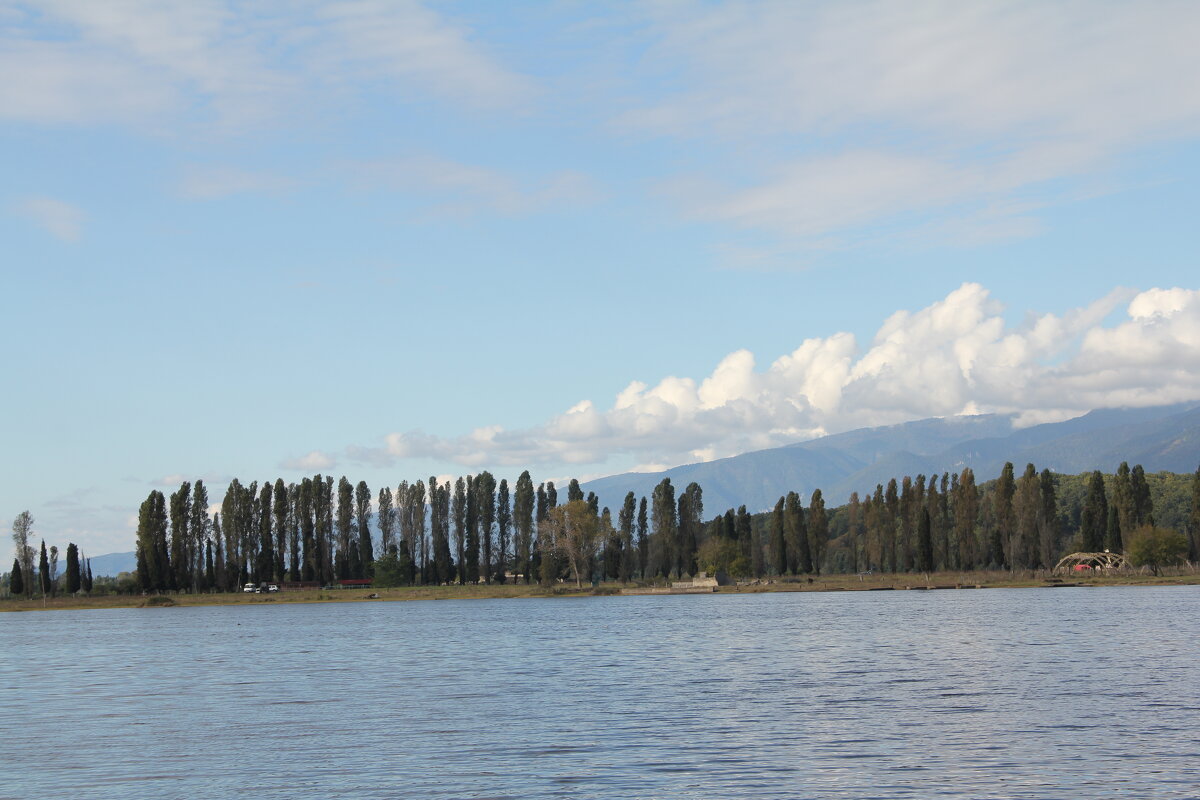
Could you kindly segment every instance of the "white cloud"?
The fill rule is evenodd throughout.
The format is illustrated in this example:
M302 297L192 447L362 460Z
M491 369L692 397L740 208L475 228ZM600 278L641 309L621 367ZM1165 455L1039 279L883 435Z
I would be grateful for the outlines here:
M57 199L43 196L35 196L22 199L14 205L14 211L29 219L60 240L74 243L80 239L85 215L83 211L75 206Z
M46 123L118 122L155 127L164 122L192 119L232 130L311 112L315 106L335 106L369 90L386 90L402 100L443 99L472 108L512 108L527 102L533 93L529 80L504 68L471 39L469 31L419 3L366 0L332 3L270 3L235 5L219 0L113 0L101 4L84 0L46 0L36 6L14 5L0 33L0 117Z
M306 471L311 470L325 470L330 469L336 465L336 460L330 455L320 451L314 450L302 456L286 459L279 464L281 469Z
M379 189L409 193L438 216L466 216L478 213L492 213L515 216L589 203L600 195L591 179L582 173L566 170L551 173L533 181L522 181L506 171L429 156L416 156L376 161L344 163L337 169L364 190Z
M416 432L389 434L380 448L363 448L382 462L408 458L431 458L475 468L487 465L598 464L615 455L631 455L645 466L707 460L864 426L896 423L917 418L990 412L1017 413L1020 425L1063 419L1097 408L1200 400L1200 290L1116 290L1088 305L1063 314L1031 314L1019 325L1009 326L1001 315L1004 309L983 286L969 282L923 310L895 312L882 323L873 341L863 351L849 332L810 339L761 370L748 350L731 352L705 379L668 376L652 387L635 381L619 392L607 411L586 400L536 427L511 431L492 425L452 439ZM1127 319L1107 328L1103 321L1124 303Z
M923 228L926 214L950 215L938 223L936 235L968 239L1022 236L1038 230L1029 208L1074 197L1073 187L1050 183L1107 169L1115 158L1152 143L1200 134L1200 49L1195 47L1200 5L1171 1L1139 3L978 4L957 2L817 4L740 2L714 5L688 2L650 5L651 27L657 35L641 63L671 76L667 92L618 118L620 129L687 138L708 137L728 153L745 153L739 181L685 176L665 184L687 215L796 238L819 237L880 223Z

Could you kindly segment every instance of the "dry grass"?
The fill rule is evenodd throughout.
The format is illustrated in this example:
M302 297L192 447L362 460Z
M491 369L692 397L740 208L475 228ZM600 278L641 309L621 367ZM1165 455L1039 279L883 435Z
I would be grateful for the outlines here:
M168 595L171 603L140 595L110 595L98 597L77 597L61 596L43 601L11 598L0 600L0 611L27 611L49 609L94 609L229 605L273 605L299 603L375 602L417 600L542 598L549 597L576 597L618 594L626 586L605 583L595 591L589 585L577 590L572 584L561 584L551 588L520 584L464 586L431 586L384 589L288 590L266 595L234 593L192 595L184 594ZM1100 576L1051 576L1044 572L948 572L921 574L836 575L776 579L719 588L722 593L820 591L914 590L930 589L1043 587L1057 585L1096 586L1150 585L1200 585L1200 574L1190 569L1174 569L1159 577L1135 572Z

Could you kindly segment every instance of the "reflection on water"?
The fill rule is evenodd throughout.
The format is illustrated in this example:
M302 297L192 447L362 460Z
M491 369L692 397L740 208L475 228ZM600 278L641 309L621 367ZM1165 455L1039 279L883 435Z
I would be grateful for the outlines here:
M184 608L7 614L0 617L0 701L7 731L0 739L0 797L447 798L611 797L650 798L826 797L831 798L1196 798L1200 792L1200 588L1155 588L682 596Z

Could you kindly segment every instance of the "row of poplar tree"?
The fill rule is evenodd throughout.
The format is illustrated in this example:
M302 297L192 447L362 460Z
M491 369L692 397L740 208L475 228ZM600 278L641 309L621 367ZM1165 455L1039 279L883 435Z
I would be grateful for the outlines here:
M47 549L45 541L41 540L40 557L32 544L34 520L29 511L24 511L15 518L12 525L15 555L11 571L8 576L8 587L11 595L17 597L32 597L36 594L53 597L61 590L73 595L81 591L89 592L94 588L90 562L74 543L69 543L66 550L66 567L64 575L59 576L59 551L56 545ZM33 566L37 556L37 569Z
M630 580L685 576L704 570L754 577L819 573L824 568L897 572L989 568L1032 569L1053 567L1068 542L1089 551L1123 552L1134 530L1153 523L1153 507L1144 470L1121 463L1107 490L1101 472L1091 473L1077 531L1069 530L1059 512L1055 476L1030 464L1018 478L1010 462L984 492L969 467L954 475L895 479L829 513L819 488L805 504L795 491L781 497L771 513L752 515L742 505L704 521L702 488L693 482L677 495L669 479L664 479L647 499L629 492L615 515L572 479L563 505L553 481L535 486L526 470L511 487L487 472L440 483L434 478L382 488L374 497L365 483L319 475L294 483L230 483L218 513L211 516L204 482L184 483L168 497L154 490L140 507L137 537L138 581L143 590L229 591L245 583L296 581L330 584L338 580L372 578L403 584L487 583L511 580ZM840 557L833 564L826 553L834 541ZM838 531L831 537L831 518L836 517Z

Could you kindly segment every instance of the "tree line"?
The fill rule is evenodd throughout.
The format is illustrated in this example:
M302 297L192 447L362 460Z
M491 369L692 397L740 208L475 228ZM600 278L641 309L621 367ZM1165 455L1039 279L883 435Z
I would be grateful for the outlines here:
M66 568L63 574L59 575L59 550L57 546L46 547L45 539L41 540L40 553L32 546L34 519L29 511L23 511L13 521L12 528L15 556L7 581L11 596L31 598L39 593L43 596L54 597L61 591L74 595L81 591L91 592L94 585L90 562L74 543L69 543L66 550ZM33 568L35 556L37 560L37 569Z
M204 481L184 482L170 495L152 490L138 511L136 583L141 591L230 592L247 583L292 582L327 585L343 580L370 579L380 586L553 581L652 581L720 571L742 578L812 575L827 572L923 572L984 569L1034 570L1051 568L1064 553L1076 550L1126 552L1140 530L1156 528L1153 492L1143 468L1122 463L1113 475L1061 476L1028 464L1019 477L1010 462L996 479L979 486L973 471L892 479L836 508L828 508L820 488L804 499L795 491L781 496L772 510L752 515L744 505L705 519L702 487L692 482L679 492L667 477L647 497L628 492L616 514L571 479L563 503L552 480L535 486L527 470L511 485L487 472L442 482L433 477L372 492L365 483L318 474L295 483L230 481L217 513L211 515ZM57 550L52 547L45 567L34 572L27 520L10 580L28 594L35 574L55 583ZM1200 561L1200 468L1193 477L1183 548L1188 559ZM90 567L68 546L67 591L91 588Z

